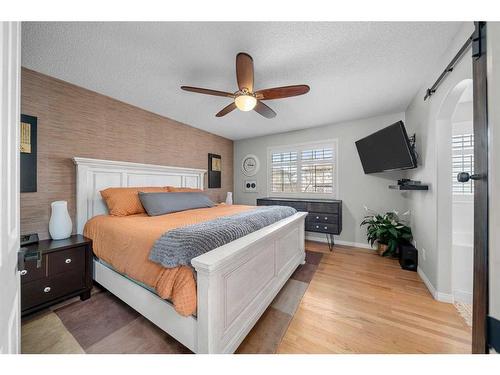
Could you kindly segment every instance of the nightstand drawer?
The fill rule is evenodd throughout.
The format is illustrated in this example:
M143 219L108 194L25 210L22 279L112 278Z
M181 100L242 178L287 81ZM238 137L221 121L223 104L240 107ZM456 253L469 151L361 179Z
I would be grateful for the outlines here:
M85 265L85 253L86 249L83 245L79 247L77 247L48 254L48 275L49 277L57 274L71 271L76 272L83 272Z
M64 295L82 290L85 286L83 275L80 273L67 272L51 277L30 282L23 285L21 293L21 310L26 310L32 307L51 301Z
M339 216L335 214L329 214L310 212L306 219L308 223L321 223L334 224L338 224L339 220Z
M26 283L41 279L46 277L46 270L47 266L46 261L46 254L41 257L40 267L37 267L37 257L36 253L32 254L27 254L24 265L24 269L20 271L21 277L21 283Z
M306 223L305 231L316 232L338 234L338 225L336 224L313 223Z

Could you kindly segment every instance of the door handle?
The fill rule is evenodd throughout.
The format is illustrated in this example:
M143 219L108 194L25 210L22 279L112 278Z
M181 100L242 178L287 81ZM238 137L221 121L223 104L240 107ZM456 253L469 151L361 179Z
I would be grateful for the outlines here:
M23 247L22 246L18 252L18 260L17 265L18 271L23 272L21 271L25 270L25 255L27 248Z
M471 175L467 172L461 172L457 174L457 181L460 182L464 183L469 181L470 180L479 180L483 178L483 175L479 174L473 174Z

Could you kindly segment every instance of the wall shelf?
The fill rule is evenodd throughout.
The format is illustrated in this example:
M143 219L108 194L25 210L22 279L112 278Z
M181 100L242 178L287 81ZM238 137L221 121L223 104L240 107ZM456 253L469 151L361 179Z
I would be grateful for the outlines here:
M389 185L389 189L398 190L402 190L406 191L413 190L428 190L429 186L424 184L421 184L417 185Z

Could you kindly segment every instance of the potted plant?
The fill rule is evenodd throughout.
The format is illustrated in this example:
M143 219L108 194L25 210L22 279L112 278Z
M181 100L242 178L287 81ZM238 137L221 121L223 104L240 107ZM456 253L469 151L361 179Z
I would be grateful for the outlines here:
M367 239L371 246L376 242L377 242L379 254L383 256L393 256L396 254L399 244L404 242L408 242L412 240L412 235L411 228L407 225L405 221L400 219L397 212L394 211L383 214L375 213L365 216L360 226L367 225Z

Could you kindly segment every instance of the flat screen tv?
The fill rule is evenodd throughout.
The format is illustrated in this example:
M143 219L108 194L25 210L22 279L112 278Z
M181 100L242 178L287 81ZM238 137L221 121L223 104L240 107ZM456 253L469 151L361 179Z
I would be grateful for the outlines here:
M416 168L417 164L417 160L415 152L411 144L404 125L403 121L399 121L391 125L355 142L365 174L396 170Z

